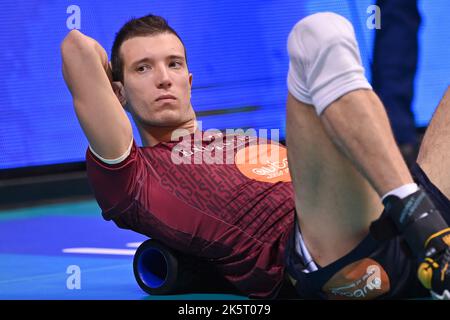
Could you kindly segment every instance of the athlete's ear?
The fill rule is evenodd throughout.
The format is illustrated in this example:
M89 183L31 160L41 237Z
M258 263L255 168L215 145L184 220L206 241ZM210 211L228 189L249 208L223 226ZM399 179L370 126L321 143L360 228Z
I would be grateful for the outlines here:
M127 102L125 95L125 90L123 85L122 82L118 81L115 81L111 83L114 92L122 106L125 107Z
M189 73L189 82L191 89L192 87L193 74L191 73Z

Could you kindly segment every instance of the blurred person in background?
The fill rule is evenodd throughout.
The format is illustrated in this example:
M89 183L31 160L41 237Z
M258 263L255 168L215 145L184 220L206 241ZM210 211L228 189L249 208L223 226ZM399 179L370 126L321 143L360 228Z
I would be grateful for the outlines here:
M410 167L417 157L419 143L420 139L417 132L412 105L414 93L414 81L416 73L418 60L418 33L421 22L421 18L416 0L378 0L376 4L380 7L381 19L381 28L376 30L373 54L372 73L372 86L384 104L390 120L395 137L406 162Z

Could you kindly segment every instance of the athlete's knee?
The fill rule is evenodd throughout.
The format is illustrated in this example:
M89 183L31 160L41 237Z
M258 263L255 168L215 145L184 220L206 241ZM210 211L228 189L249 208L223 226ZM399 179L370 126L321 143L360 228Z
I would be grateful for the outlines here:
M289 38L289 54L294 55L298 54L299 46L307 49L309 53L318 53L322 48L327 47L336 42L348 41L356 43L353 26L346 18L337 14L330 12L321 12L306 17L297 22L291 31ZM314 58L307 55L303 55L304 58Z
M289 35L288 42L288 51L290 59L288 78L288 89L297 99L315 106L319 115L329 104L347 92L360 88L371 88L364 75L360 54L353 27L349 21L342 16L329 12L324 12L311 15L299 21L293 28Z

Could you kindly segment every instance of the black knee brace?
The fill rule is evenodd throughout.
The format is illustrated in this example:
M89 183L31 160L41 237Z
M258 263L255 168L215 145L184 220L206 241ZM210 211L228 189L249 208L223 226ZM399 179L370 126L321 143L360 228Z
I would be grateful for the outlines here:
M389 196L384 199L385 210L379 219L373 222L370 227L370 231L376 240L386 240L394 236L399 235L404 239L413 255L421 259L432 256L443 251L450 246L450 228L434 205L430 198L423 190L419 190L403 199L393 196Z

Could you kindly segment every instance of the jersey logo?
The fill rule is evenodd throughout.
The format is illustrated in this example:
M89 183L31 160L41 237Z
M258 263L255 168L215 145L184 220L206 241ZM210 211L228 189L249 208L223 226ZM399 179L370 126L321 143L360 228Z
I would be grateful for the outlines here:
M390 288L390 283L387 274L381 265L372 259L366 258L348 265L335 274L323 287L322 289L329 299L334 300L353 299L364 300L373 299L388 292Z
M235 156L235 163L239 171L247 177L254 180L273 183L280 182L291 182L291 177L289 172L286 148L283 145L273 144L255 144L246 146L238 151Z

